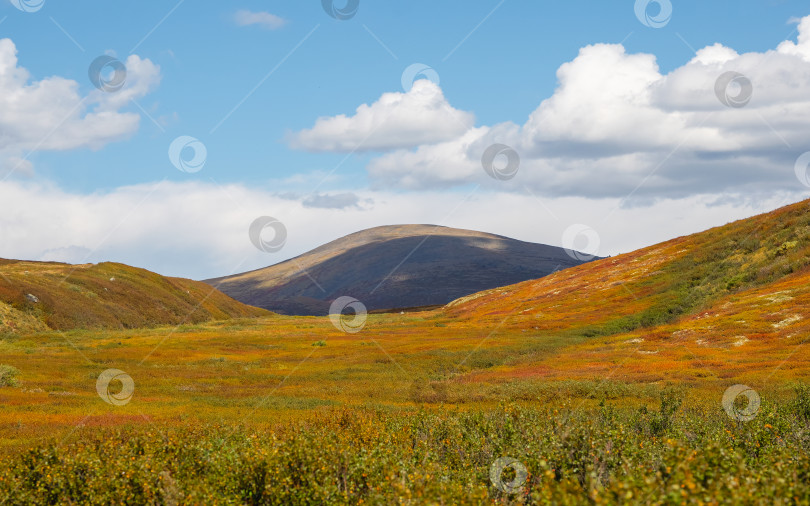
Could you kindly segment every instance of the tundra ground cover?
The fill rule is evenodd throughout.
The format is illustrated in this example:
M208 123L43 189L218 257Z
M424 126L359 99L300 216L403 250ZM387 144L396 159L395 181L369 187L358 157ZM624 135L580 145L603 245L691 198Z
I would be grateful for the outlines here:
M0 474L0 492L8 504L110 502L172 504L477 503L761 503L781 498L785 504L808 502L810 394L792 390L794 376L806 376L807 369L775 369L784 349L760 360L774 371L769 379L742 369L694 380L642 381L630 373L647 368L650 375L660 366L653 355L632 354L610 379L598 368L589 376L576 362L592 352L593 339L536 335L536 340L517 329L489 332L437 312L370 316L362 334L341 333L325 318L271 317L142 330L53 332L5 337L0 345L4 364L15 368L15 386L0 387L0 451L6 463ZM729 418L721 402L724 391L742 377L754 385L763 402L755 418L747 423ZM113 405L100 398L96 383L101 372L114 367L134 379L134 395L125 405ZM518 460L528 474L518 492L492 483L490 470L503 456ZM561 379L521 374L514 365L556 356ZM520 476L505 468L504 484Z
M810 361L807 346L810 295L810 215L804 202L773 213L617 257L562 271L548 277L467 297L443 309L418 313L369 315L361 332L347 333L327 318L273 316L192 323L171 327L53 331L28 322L26 331L0 333L0 453L7 464L0 474L0 500L18 504L46 502L213 503L511 503L808 503L808 429ZM97 299L76 293L52 298L65 314L82 314L71 300ZM493 464L504 466L503 483L489 476ZM110 279L88 268L97 289ZM39 317L24 305L15 310L22 319ZM30 283L22 271L9 273L16 283ZM520 491L503 485L518 480ZM114 314L114 304L98 314Z

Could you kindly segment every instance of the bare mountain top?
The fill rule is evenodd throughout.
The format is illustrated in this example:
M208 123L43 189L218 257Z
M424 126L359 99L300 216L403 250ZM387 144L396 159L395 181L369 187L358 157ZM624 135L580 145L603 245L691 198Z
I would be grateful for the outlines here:
M562 248L520 241L487 233L429 225L396 225L373 228L352 234L331 242L293 259L259 270L206 281L241 302L285 314L322 315L327 313L331 302L341 296L351 296L363 302L369 310L418 307L445 304L455 299L478 291L545 276L555 271L581 264L566 253Z

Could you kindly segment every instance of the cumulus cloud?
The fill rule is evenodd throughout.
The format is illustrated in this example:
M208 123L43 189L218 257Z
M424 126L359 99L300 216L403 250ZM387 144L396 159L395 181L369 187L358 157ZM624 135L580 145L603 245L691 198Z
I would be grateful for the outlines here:
M378 101L370 105L364 104L358 107L354 116L341 115L319 118L313 127L290 135L289 144L294 148L317 152L330 151L334 152L379 151L408 148L450 140L462 135L474 125L474 114L451 108L439 86L430 81L422 79L415 82L411 90L406 93L384 93Z
M797 156L810 149L806 133L810 108L810 17L800 20L798 41L784 41L775 50L741 54L719 43L700 49L692 60L668 73L662 73L653 54L629 54L621 44L595 44L582 48L575 59L562 65L557 72L558 85L553 95L542 102L523 125L508 123L473 126L453 136L434 136L416 146L390 144L377 146L387 151L369 162L367 170L377 186L420 190L489 181L480 163L483 152L495 142L511 146L521 155L522 163L517 177L499 187L523 192L526 187L539 194L596 197L614 197L628 195L671 197L726 191L767 192L778 190L799 190L793 168ZM754 93L746 107L724 106L715 89L718 78L726 72L738 72L752 83ZM354 145L358 136L340 127L336 119L320 121L333 127L328 141L319 145L325 150ZM738 95L738 80L721 92L721 97Z
M1 167L7 171L32 171L31 163L22 155L28 150L67 150L79 148L98 149L107 144L127 137L138 129L140 117L137 113L120 111L132 100L143 96L156 87L160 80L159 67L149 60L133 55L126 59L127 80L124 88L114 93L106 93L96 89L84 97L79 94L79 84L75 81L55 76L34 81L27 70L19 65L16 46L10 39L0 39L0 149Z
M267 12L254 12L247 10L240 10L235 13L234 19L238 26L246 26L257 25L263 28L271 30L275 30L280 28L287 24L287 20L271 13Z
M578 197L539 199L532 195L501 192L433 192L405 193L362 190L355 195L368 205L349 207L338 213L330 208L308 206L299 199L239 184L221 186L203 182L153 183L119 188L106 193L78 194L51 185L8 180L0 183L0 198L8 212L0 213L0 258L46 260L79 263L117 261L153 270L163 274L203 279L259 268L291 258L342 236L374 226L407 223L429 223L495 233L527 241L561 245L564 232L572 225L585 224L601 236L601 256L621 253L788 204L788 196L778 195L755 201L740 196L718 195L659 200L646 207L621 207L619 198L595 200ZM284 249L276 254L261 253L251 243L248 232L251 223L259 216L271 216L285 223L289 239Z

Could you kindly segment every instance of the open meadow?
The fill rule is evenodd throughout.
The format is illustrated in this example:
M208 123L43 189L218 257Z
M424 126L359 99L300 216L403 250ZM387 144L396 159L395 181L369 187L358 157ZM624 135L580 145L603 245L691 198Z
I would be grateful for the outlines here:
M706 365L707 357L693 355L678 342L672 353L685 354L683 371L707 371L663 380L668 374L648 354L616 352L610 373L570 371L574 380L526 375L521 364L555 356L560 369L594 353L592 339L549 339L506 326L485 331L435 312L370 316L362 333L339 332L327 318L272 317L143 330L50 332L3 339L2 362L17 370L2 373L6 386L0 389L3 468L0 472L0 488L6 504L44 503L269 504L368 503L624 503L628 504L725 503L807 503L810 499L810 391L793 380L808 371L782 368L769 377L750 373L727 375ZM738 420L724 411L724 390L744 380L755 387L762 404L750 421L745 421L746 399L737 398ZM119 377L97 392L99 373L111 368L125 372L135 386L130 393ZM775 367L782 356L760 357Z

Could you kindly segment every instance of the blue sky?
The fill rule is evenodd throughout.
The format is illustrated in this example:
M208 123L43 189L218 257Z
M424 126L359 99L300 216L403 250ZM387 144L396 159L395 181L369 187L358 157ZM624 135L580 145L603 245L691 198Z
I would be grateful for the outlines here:
M614 179L604 167L578 181L543 186L545 162L527 162L554 144L576 152L604 153L604 140L585 135L575 143L563 135L529 143L529 117L560 88L557 69L576 60L586 46L622 44L627 55L653 55L663 77L687 65L698 50L718 43L742 56L734 68L745 67L745 53L764 54L784 41L797 41L798 19L810 14L807 3L796 1L672 1L673 15L664 28L645 27L636 16L633 1L536 2L519 0L375 2L361 0L356 16L342 22L329 16L319 1L60 2L47 0L37 12L21 12L12 1L35 4L40 0L2 0L0 38L14 42L19 66L30 72L29 83L56 77L75 81L79 97L95 93L87 68L98 55L109 54L125 62L132 53L158 67L159 82L113 110L141 116L137 126L114 140L52 149L9 148L12 157L25 157L32 167L3 181L40 196L55 192L72 206L78 228L73 236L55 240L53 232L30 238L30 248L10 239L19 225L6 221L7 240L0 244L0 255L73 261L123 260L165 273L201 277L222 274L239 254L224 250L190 265L173 246L136 248L115 238L130 226L125 210L85 238L81 220L96 207L86 199L114 195L126 187L167 181L192 204L194 189L263 192L270 198L304 199L318 182L317 196L356 196L361 203L351 209L329 208L297 225L290 217L291 239L286 251L273 257L249 254L243 268L272 263L365 226L417 220L471 228L557 244L567 222L596 221L618 206L633 221L632 209L640 206L657 217L684 223L669 234L691 232L772 207L785 199L799 200L789 163L810 146L801 146L761 109L763 135L776 134L772 145L757 147L758 162L727 157L730 150L695 146L665 181L629 192L666 158L670 148L655 143L655 158L614 160L637 168ZM454 174L423 178L409 167L426 163L411 154L451 138L390 147L331 152L292 144L291 139L323 117L352 116L360 105L376 103L385 93L405 94L400 84L403 71L414 62L431 66L441 79L432 96L445 107L474 115L474 123L464 128L526 131L503 136L523 145L522 177L534 170L538 177L510 186L494 186ZM190 175L177 170L166 155L172 141L180 135L194 136L207 146L204 170ZM612 254L668 238L653 226L642 241L629 236L622 221L602 230L603 254ZM516 207L486 221L480 217L496 214L484 201L476 211L454 213L454 207L476 184ZM727 183L724 165L711 180L701 178L706 166L690 172L688 162L708 163L725 157L739 167L748 187ZM683 104L669 79L657 110L671 112L699 110L704 105ZM783 163L786 169L765 195L750 191L764 186L758 175L765 163ZM672 217L678 200L698 197L714 211ZM281 26L239 25L237 13L274 15ZM545 213L550 205L558 225L547 229L542 221L517 222L515 217ZM453 201L449 209L418 213L401 210L439 200ZM552 162L570 174L582 170L582 159L567 155ZM177 230L130 229L141 237L175 235L189 226L177 222ZM551 120L570 108L542 115L541 128L557 129ZM281 204L256 209L255 214L283 214L286 208ZM711 57L701 64L715 68L737 60ZM740 115L712 126L731 133ZM590 110L609 114L615 105L594 103ZM246 223L231 224L246 236ZM652 148L645 144L637 150L648 154ZM326 222L328 231L311 232ZM47 217L26 215L36 222Z
M283 141L286 131L305 128L320 116L349 113L360 104L374 101L383 92L398 91L402 71L413 62L426 63L438 71L446 98L458 109L474 111L479 123L519 122L556 88L555 70L589 43L624 41L628 51L655 53L663 71L674 68L693 56L678 34L696 49L719 41L740 51L769 49L796 29L787 20L807 13L801 2L755 1L677 2L670 24L663 31L642 26L635 17L632 2L443 1L413 1L392 6L382 2L363 1L355 18L343 22L327 17L319 1L259 1L225 2L188 0L178 5L174 2L49 2L37 13L24 13L7 4L3 10L2 37L12 37L19 51L20 63L36 78L57 75L75 80L90 91L87 68L93 58L108 51L123 58L140 42L134 53L161 65L161 86L137 102L155 118L165 122L165 133L144 117L137 133L128 141L109 144L99 151L82 150L34 155L39 174L73 190L90 191L167 178L180 181L188 178L167 163L166 147L177 135L191 135L205 141L209 155L205 172L196 176L270 186L292 174L331 169L345 156L308 154L289 149ZM240 9L271 12L289 21L282 29L268 30L257 26L239 27L233 16ZM313 29L317 29L214 134L211 129L234 107ZM342 184L350 188L365 178L362 156L344 165ZM501 5L451 56L447 56L496 6ZM396 60L366 30L370 30L397 56ZM84 52L62 32L56 23L75 39ZM157 25L175 7L174 12Z

